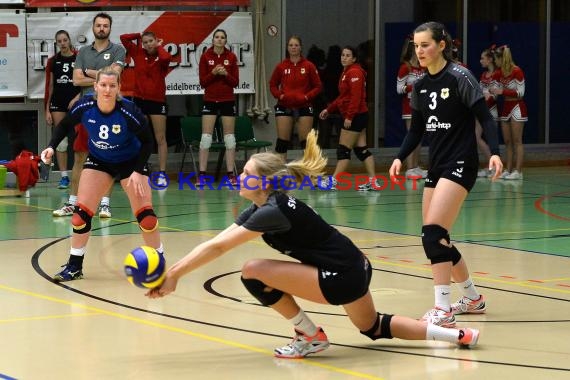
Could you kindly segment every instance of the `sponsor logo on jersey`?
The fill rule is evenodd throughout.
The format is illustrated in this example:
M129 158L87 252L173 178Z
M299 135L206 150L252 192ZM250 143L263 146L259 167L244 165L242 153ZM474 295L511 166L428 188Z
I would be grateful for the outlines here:
M229 60L225 59L223 63L223 64L227 66L228 64L229 66Z
M359 80L359 78L357 77L354 78L353 79L352 77L351 82L355 82Z
M111 53L107 53L103 55L103 57L105 60L109 60L111 55L109 54Z
M306 71L305 68L301 68L300 72L301 74L305 74Z
M442 88L441 91L440 97L443 99L447 99L449 96L449 88Z
M428 120L426 124L426 131L431 132L435 131L438 129L444 129L446 130L452 127L450 123L445 123L439 122L438 118L433 115L428 118Z
M102 150L110 150L115 149L120 146L118 145L112 145L105 141L95 141L91 140L91 141L96 148Z
M96 124L97 122L93 119L88 119L88 123L91 123Z
M116 125L116 124L112 126L112 132L115 134L119 134L121 131L121 125Z
M420 90L420 92L421 94L426 93L427 93L427 90L425 89L424 89Z
M214 65L215 61L214 63L214 60L208 60L208 64L210 65Z

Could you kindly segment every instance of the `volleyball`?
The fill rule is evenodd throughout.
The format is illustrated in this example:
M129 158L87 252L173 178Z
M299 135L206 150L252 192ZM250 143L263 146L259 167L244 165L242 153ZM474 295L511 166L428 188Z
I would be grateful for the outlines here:
M132 250L126 257L124 261L124 270L128 280L132 284L138 287L151 289L160 286L164 280L165 276L165 269L166 263L163 255L159 254L154 248L147 246L141 246Z

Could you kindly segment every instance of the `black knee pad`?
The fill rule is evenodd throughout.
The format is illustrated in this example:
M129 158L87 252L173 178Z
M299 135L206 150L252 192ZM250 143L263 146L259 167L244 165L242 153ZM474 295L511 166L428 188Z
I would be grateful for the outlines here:
M72 218L72 222L73 232L79 234L83 234L88 233L91 229L91 224L93 212L81 205L76 205L74 208L74 212Z
M302 150L303 148L303 151L306 147L307 142L306 140L302 140L299 143Z
M393 315L389 314L383 314L377 313L377 318L372 328L366 331L359 331L364 335L368 337L373 340L382 339L392 339L393 337L391 333L390 323ZM380 324L380 335L376 335L377 329Z
M454 247L449 247L441 243L440 240L444 239L449 245L450 241L450 238L447 230L439 225L424 225L422 228L422 242L426 256L430 260L432 264L453 261L454 253Z
M282 291L275 289L270 290L272 291L266 291L267 285L260 281L255 279L245 279L241 277L242 282L246 288L261 304L266 306L270 306L276 303L280 300L284 293Z
M288 148L289 144L289 142L290 141L277 138L275 146L275 152L283 154L283 153L287 153Z
M455 246L452 246L451 251L451 256L452 264L455 265L460 261L462 257L460 253Z
M366 145L362 147L354 147L353 149L356 157L361 161L363 161L367 158L371 156L372 154L368 149L368 148Z
M337 160L342 160L346 159L350 160L351 156L351 149L341 144L339 144L337 148Z

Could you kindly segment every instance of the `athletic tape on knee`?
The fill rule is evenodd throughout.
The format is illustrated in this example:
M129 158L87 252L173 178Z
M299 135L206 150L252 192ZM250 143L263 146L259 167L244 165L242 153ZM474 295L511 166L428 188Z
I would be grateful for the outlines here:
M289 144L289 142L290 141L277 138L275 146L275 152L283 154L283 153L287 153L288 148Z
M61 152L67 152L68 144L68 139L69 138L65 137L56 148L56 151Z
M212 143L212 135L210 134L202 134L201 137L200 145L200 149L208 149L211 147Z
M234 134L227 134L225 135L224 136L224 141L226 149L235 149L236 145L236 141L235 136Z
M362 146L364 147L354 147L353 150L355 154L355 155L360 161L364 161L364 160L372 155L367 146Z
M246 288L261 304L266 306L270 306L276 303L280 300L284 293L282 291L275 289L270 290L272 291L266 291L267 285L260 281L255 279L244 279L242 275L241 280Z
M446 229L438 225L433 224L431 225L424 225L422 228L422 242L426 256L430 260L432 264L453 261L453 247L442 244L441 240L444 240L448 245L450 242L450 238Z
M350 160L351 156L351 149L345 146L346 145L339 144L337 148L337 160L343 160L347 159Z
M79 204L74 207L74 212L71 221L74 233L81 234L88 233L91 229L91 221L94 213L83 205Z
M382 339L392 339L393 337L391 333L390 324L393 315L377 313L377 317L373 327L366 331L360 331L360 333L368 337L373 340ZM380 334L376 335L379 325L380 327Z
M152 232L158 228L158 218L154 212L152 207L148 206L139 210L135 213L140 229L144 232L148 233Z

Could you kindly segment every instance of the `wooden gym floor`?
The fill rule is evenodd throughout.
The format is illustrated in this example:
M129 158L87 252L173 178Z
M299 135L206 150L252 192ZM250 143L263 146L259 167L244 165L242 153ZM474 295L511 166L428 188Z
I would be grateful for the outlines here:
M122 272L122 262L127 252L142 242L123 191L117 185L111 200L113 219L93 221L93 232L85 262L85 279L57 285L49 279L68 258L70 218L52 218L51 212L68 196L53 183L39 185L31 191L31 198L0 198L0 338L0 379L316 379L550 379L570 379L570 167L526 169L524 181L494 182L480 178L469 197L451 235L468 262L473 277L488 300L488 314L458 317L458 325L481 329L480 345L470 351L440 342L410 342L396 339L372 342L358 333L340 308L300 302L316 323L323 326L332 344L328 350L303 360L274 359L272 349L290 342L293 328L272 310L259 306L238 280L242 262L253 257L281 258L260 240L246 244L182 279L175 294L160 300L150 300L143 296L144 291L128 284ZM375 271L371 286L377 310L419 318L433 303L432 277L418 237L421 226L421 188L367 193L302 191L294 194L314 207L328 221L352 238L371 260ZM155 209L159 215L168 264L172 264L197 244L230 224L237 209L246 206L235 192L178 190L174 180L168 189L154 194Z

